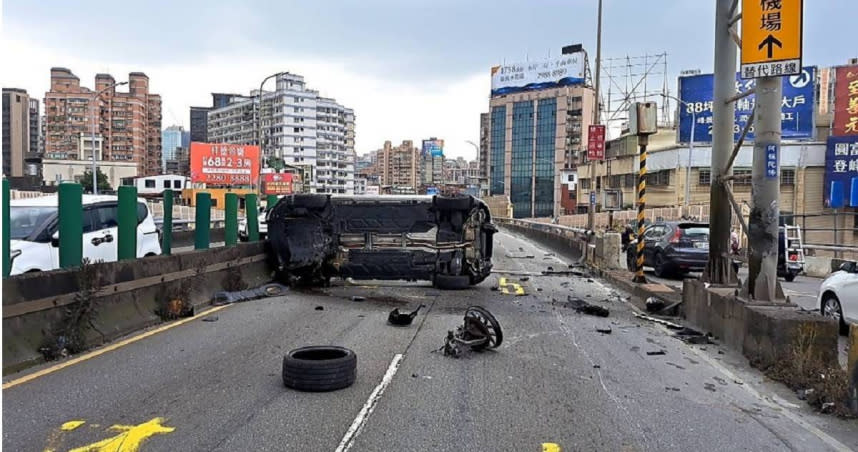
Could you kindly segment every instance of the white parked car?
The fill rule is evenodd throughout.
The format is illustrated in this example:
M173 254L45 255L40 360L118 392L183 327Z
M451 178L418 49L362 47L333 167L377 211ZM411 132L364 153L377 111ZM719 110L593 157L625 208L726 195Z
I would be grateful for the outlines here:
M264 210L258 214L258 230L260 239L264 239L267 234L267 221L266 223L267 210ZM239 220L238 229L238 233L240 241L247 241L249 237L247 227L247 220L245 216Z
M54 195L35 198L10 201L10 232L11 240L10 251L12 262L11 275L35 271L45 271L59 269L58 196ZM98 261L110 262L118 260L118 197L106 195L83 195L83 256L93 262ZM137 211L137 258L161 254L159 233L148 207L143 199L138 198Z
M834 318L839 322L841 334L848 334L848 323L858 323L858 263L848 262L841 265L840 269L827 277L820 286L818 301L822 315Z

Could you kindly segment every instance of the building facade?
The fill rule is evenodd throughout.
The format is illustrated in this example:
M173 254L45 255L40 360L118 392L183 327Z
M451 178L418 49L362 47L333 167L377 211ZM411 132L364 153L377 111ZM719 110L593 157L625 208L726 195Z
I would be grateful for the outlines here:
M517 218L558 216L566 213L562 200L576 197L568 182L570 174L574 180L583 143L586 143L587 127L592 123L595 94L593 88L585 85L574 85L555 88L498 95L491 97L488 117L487 150L483 163L486 168L490 195L508 195L513 205L514 214Z
M30 153L31 140L30 107L30 99L26 90L14 88L2 88L2 144L3 174L7 177L23 177L26 173L25 157Z
M182 126L175 125L168 127L162 131L162 164L165 169L167 160L175 160L175 152L177 148L183 147L183 140L184 130Z
M433 137L422 141L420 160L420 183L424 186L442 185L445 181L444 177L445 161L443 152L444 144L444 140Z
M413 141L409 140L404 140L400 145L394 147L390 141L385 141L383 149L378 151L378 157L379 181L382 186L389 186L406 190L416 191L420 183L420 150L413 145Z
M479 175L481 194L483 193L483 185L488 179L489 170L488 169L489 135L490 131L490 113L480 113L480 128L479 151Z
M51 89L45 94L45 158L53 160L78 160L82 153L78 146L80 133L90 134L94 123L96 135L104 141L102 159L106 162L132 162L136 164L138 175L154 175L161 173L161 100L160 95L149 92L149 78L142 72L129 73L128 92L116 92L115 80L110 74L96 74L94 90L81 86L80 79L66 68L51 68ZM96 99L97 92L103 93Z
M257 112L257 98L258 92L253 91L248 99L231 94L225 106L212 108L208 113L207 141L212 142L244 144L258 144L257 113L261 119L262 135L261 150L265 160L278 159L287 165L310 168L312 176L307 181L312 192L350 194L354 193L354 150L355 116L352 109L342 106L333 99L320 97L318 92L307 88L303 76L287 73L277 75L275 91L262 93L261 111Z

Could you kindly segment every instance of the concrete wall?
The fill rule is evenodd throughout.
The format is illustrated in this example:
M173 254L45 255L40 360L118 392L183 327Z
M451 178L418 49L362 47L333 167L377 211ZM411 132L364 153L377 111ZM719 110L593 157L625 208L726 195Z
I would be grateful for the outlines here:
M93 264L103 288L95 296L97 311L92 329L86 332L86 345L94 346L160 322L160 318L156 313L159 305L174 294L182 284L190 288L188 303L197 306L209 304L213 293L220 290L227 276L237 268L245 282L252 287L271 280L264 242L253 242L236 246L197 251L171 256L160 256L138 260ZM2 288L3 320L3 373L13 372L42 361L39 349L62 322L66 308L75 302L74 297L80 289L78 282L79 271L74 269L19 275L4 279Z

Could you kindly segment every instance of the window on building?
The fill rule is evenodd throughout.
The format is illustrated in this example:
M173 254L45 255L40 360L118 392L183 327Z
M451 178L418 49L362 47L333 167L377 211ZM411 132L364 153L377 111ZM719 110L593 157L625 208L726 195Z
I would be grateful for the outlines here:
M573 174L569 174L567 177L567 181L570 182L574 182L574 176Z
M705 186L711 185L711 170L705 169L700 169L698 172L698 185L707 185Z
M177 189L182 188L182 181L178 180L174 180L176 181L173 181L173 187Z
M632 188L636 187L636 175L632 173L628 174L623 175L624 180L624 184L623 184L625 187Z
M795 169L781 169L780 180L780 185L795 185Z
M170 188L170 181L168 180L164 180L163 183L163 188Z
M584 178L583 178L579 180L579 184L582 190L589 190L590 188L590 179Z
M663 170L661 171L657 171L647 174L646 179L647 184L653 186L666 186L670 185L670 170Z
M622 175L612 175L610 178L609 184L610 188L618 188L621 186L622 180Z
M577 195L575 191L569 191L568 194L568 198L571 200L575 200L577 197Z
M144 181L145 185L145 188L155 188L156 186L156 181L154 180L146 180Z

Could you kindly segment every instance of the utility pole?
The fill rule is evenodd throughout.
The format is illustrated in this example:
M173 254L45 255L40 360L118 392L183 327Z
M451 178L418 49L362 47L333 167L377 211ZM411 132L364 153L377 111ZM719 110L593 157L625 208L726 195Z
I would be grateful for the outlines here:
M779 200L779 157L781 133L781 125L782 81L780 77L765 77L756 80L756 111L755 122L756 136L754 146L752 170L752 203L749 225L749 262L748 293L753 299L765 301L775 301L777 278Z
M597 45L596 52L594 89L595 93L594 124L600 124L600 79L601 57L602 12L602 0L599 0L598 4L597 25ZM595 213L595 203L592 197L588 196L588 229L592 231L594 229ZM590 185L591 191L596 191L595 176L595 162L591 160L588 164L590 172Z
M710 195L710 230L709 259L703 274L703 280L716 284L728 284L732 276L731 261L727 258L729 245L732 214L726 177L732 176L732 170L728 165L733 146L735 109L735 104L729 100L735 95L737 47L730 34L730 21L733 15L737 1L731 0L716 0L714 70L713 122L712 131L712 154L711 161L712 171L716 176L712 181Z

